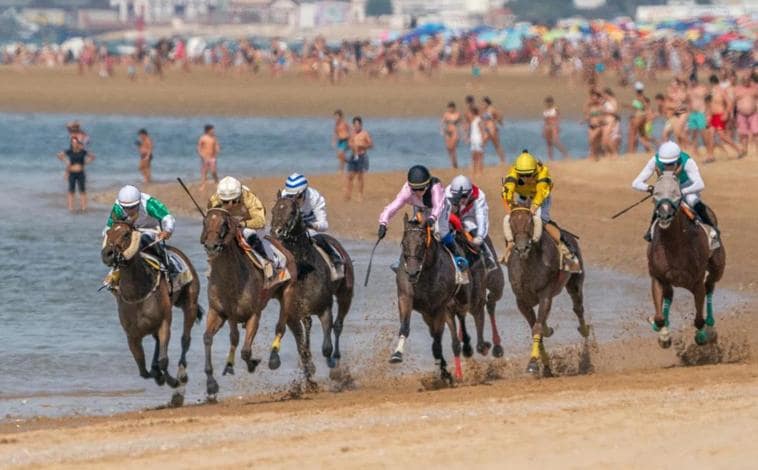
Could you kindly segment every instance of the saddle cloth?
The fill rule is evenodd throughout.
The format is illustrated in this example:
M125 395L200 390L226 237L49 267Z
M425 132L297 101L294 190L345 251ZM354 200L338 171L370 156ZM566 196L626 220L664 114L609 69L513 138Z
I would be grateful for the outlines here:
M267 278L276 275L276 283L287 281L292 278L287 267L287 262L286 256L273 244L267 240L260 241L268 244L274 256L274 260L270 260L275 272L267 273L266 270L267 260L249 245L240 232L237 237L237 241L240 247L252 262L254 266L262 271Z
M166 250L168 257L176 272L172 274L171 279L172 286L172 291L176 292L193 280L192 272L186 262L177 254L169 250ZM157 270L165 270L165 262L150 254L142 252L140 255L150 266Z
M344 260L338 250L337 250L332 247L340 258L342 262L339 268L335 266L331 257L328 253L315 243L311 244L321 256L327 264L330 270L330 275L331 281L336 281L340 279L344 278Z
M444 250L450 257L452 262L455 269L455 279L457 285L465 285L469 283L469 277L468 272L463 272L459 269L457 264L455 260L455 256L447 247L443 245Z

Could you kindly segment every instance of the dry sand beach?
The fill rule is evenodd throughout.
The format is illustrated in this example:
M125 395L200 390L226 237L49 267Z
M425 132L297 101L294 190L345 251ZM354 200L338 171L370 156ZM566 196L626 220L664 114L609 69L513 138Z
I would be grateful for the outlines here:
M680 340L669 350L659 350L654 333L636 335L606 344L549 349L557 363L574 363L577 356L590 354L592 369L558 368L558 378L536 380L523 374L527 355L506 358L500 366L477 366L477 358L465 362L467 381L451 389L434 389L424 375L395 381L388 377L388 351L377 351L374 362L375 376L337 394L329 390L311 394L285 393L242 396L215 404L148 410L101 417L41 418L0 422L0 467L39 468L260 468L407 468L422 465L493 468L754 468L758 453L754 440L758 427L758 366L751 352L758 346L754 297L758 290L758 265L755 254L758 156L753 154L742 160L720 156L718 163L701 166L707 188L703 197L717 212L727 253L726 275L716 289L731 289L744 297L740 307L717 312L719 344L699 349L692 345L691 317L674 319ZM291 105L289 96L304 96L305 85L287 95L285 82L268 85L254 79L234 87L217 84L238 79L220 78L197 99L190 99L203 85L198 73L180 84L169 81L144 88L144 94L85 91L92 77L79 84L72 70L60 78L61 85L87 102L70 101L44 89L36 92L23 84L50 83L54 73L5 71L0 71L0 108L7 110L91 112L218 114L329 114L334 107L347 105L377 115L436 114L449 96L465 95L466 76L447 78L432 85L382 89L353 83ZM647 277L644 234L651 208L646 204L613 221L610 215L643 197L628 186L647 158L640 154L599 162L573 161L551 164L555 185L553 215L560 224L579 235L588 265ZM364 202L344 202L340 174L313 175L310 180L327 198L332 232L343 238L374 240L379 212L401 186L404 173L368 173ZM529 95L506 102L505 83L523 83L523 75L513 74L483 84L494 89L488 92L505 111L533 115L541 110L541 100L558 82L528 83ZM503 167L490 167L478 182L489 197L493 240L502 247L500 189ZM163 183L144 187L181 215L197 217L192 204L176 183ZM244 178L269 208L283 177ZM577 87L575 97L564 93L565 107L577 113L585 88ZM184 93L189 104L144 105L152 98L175 100ZM395 220L384 243L397 243L402 221ZM102 86L124 91L133 85L119 78ZM93 195L100 204L111 203L115 190ZM650 296L638 299L639 309L653 312ZM452 178L453 170L435 170L444 181ZM208 197L192 182L191 191L203 201ZM387 303L394 302L395 292L387 292ZM361 98L362 90L371 90L372 97ZM192 380L202 380L199 368Z

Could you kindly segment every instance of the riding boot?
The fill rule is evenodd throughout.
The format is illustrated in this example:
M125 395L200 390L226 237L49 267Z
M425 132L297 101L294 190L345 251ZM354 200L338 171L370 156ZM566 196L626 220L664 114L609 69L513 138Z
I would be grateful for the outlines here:
M268 280L273 277L274 273L273 265L270 256L265 247L261 238L256 235L258 234L251 234L246 240L252 249L260 256L263 266L264 277Z
M334 272L332 277L339 277L340 270L343 264L343 261L333 246L327 242L326 238L316 235L311 237L315 244L328 254L332 263Z
M152 247L156 255L161 262L166 265L166 268L170 278L172 279L178 273L176 268L168 255L167 249L165 247L165 243L159 242Z
M560 269L573 273L581 273L581 264L577 256L568 245L563 238L562 232L558 226L551 222L545 223L545 230L555 242L557 245L562 261Z
M706 205L702 202L698 201L693 208L696 213L702 222L707 225L714 229L719 236L720 232L709 216Z

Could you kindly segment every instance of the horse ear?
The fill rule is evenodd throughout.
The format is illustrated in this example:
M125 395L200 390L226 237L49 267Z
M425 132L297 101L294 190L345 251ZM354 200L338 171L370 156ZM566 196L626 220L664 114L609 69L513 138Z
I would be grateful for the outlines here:
M281 190L277 190L276 197L277 200L281 199Z

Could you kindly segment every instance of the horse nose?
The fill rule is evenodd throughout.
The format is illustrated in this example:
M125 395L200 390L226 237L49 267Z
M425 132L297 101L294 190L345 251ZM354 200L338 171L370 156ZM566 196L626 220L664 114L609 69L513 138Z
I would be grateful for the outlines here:
M104 247L101 253L101 258L104 264L109 266L113 264L114 258L114 252L113 248L109 247Z

